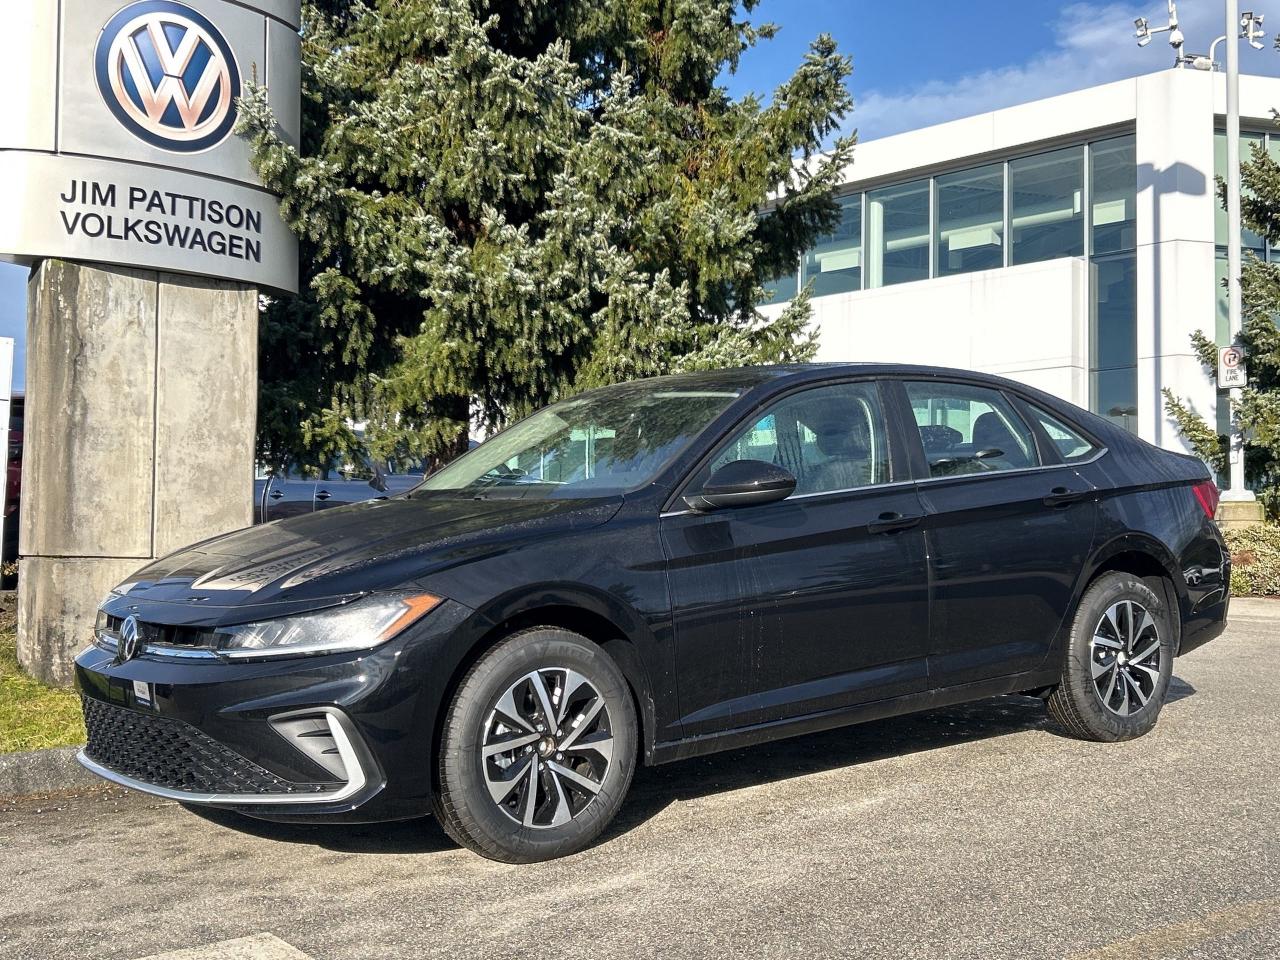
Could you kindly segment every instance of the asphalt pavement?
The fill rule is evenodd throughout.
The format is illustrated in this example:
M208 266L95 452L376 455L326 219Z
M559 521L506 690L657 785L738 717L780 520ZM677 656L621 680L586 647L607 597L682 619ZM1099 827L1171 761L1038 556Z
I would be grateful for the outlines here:
M1217 958L1276 960L1280 950L1280 616L1239 604L1227 635L1177 662L1171 694L1155 732L1133 743L1100 746L1058 736L1035 699L1002 698L637 772L632 794L605 840L583 854L546 864L516 867L487 862L455 847L431 820L362 827L277 826L223 814L198 815L178 805L106 788L68 797L0 802L0 958L155 958L170 960L350 960L421 958L837 957L1122 960Z

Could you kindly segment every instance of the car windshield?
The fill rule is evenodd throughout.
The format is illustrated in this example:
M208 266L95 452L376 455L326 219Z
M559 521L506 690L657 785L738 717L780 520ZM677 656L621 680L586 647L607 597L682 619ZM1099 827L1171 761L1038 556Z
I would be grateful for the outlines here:
M684 389L677 383L658 379L603 388L547 407L491 438L427 479L413 495L446 491L475 497L569 498L613 495L645 484L741 393L733 388Z

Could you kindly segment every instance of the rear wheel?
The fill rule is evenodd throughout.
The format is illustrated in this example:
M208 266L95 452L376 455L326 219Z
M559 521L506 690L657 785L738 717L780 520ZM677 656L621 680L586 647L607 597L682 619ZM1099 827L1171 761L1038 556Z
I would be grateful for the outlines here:
M539 627L516 633L485 654L468 672L449 707L441 739L435 813L448 834L467 848L491 859L515 863L532 862L571 854L591 844L613 818L629 787L636 759L638 734L635 711L624 677L610 657L584 637L559 628Z
M1155 725L1170 681L1174 651L1171 619L1163 601L1141 580L1130 574L1111 572L1100 576L1086 591L1077 610L1065 656L1062 679L1047 701L1051 717L1069 733L1079 738L1098 741L1122 741L1143 735Z

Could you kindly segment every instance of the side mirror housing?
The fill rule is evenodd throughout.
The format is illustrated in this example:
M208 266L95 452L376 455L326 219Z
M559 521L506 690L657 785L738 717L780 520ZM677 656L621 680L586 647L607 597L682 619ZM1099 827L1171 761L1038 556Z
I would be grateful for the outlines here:
M726 464L715 471L701 490L686 496L685 501L691 508L700 511L760 505L785 499L794 492L797 482L795 476L781 466L758 460L740 460Z

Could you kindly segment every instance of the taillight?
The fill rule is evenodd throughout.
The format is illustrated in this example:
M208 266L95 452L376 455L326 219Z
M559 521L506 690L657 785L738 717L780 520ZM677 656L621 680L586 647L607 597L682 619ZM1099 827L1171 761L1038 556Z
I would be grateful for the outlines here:
M1220 496L1219 488L1211 481L1203 481L1194 485L1192 489L1195 497L1205 514L1210 520L1215 518Z

